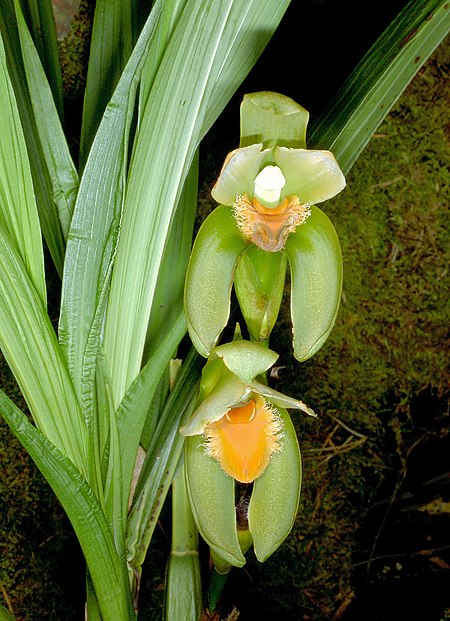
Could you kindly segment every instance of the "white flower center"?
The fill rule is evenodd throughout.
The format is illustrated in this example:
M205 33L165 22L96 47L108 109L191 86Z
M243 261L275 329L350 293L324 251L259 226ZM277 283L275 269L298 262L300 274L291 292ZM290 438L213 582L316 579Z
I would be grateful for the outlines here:
M262 169L254 180L254 196L259 200L267 207L275 207L280 202L281 192L286 183L286 180L281 170L278 166L269 165Z

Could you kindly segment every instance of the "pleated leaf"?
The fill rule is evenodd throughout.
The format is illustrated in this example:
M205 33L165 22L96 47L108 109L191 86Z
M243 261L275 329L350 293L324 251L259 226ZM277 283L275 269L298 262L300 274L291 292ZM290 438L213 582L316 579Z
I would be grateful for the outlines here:
M63 90L61 70L59 59L56 30L53 12L52 0L21 0L22 10L35 45L46 76L52 92L54 101L61 119L63 118Z
M46 301L46 288L44 275L43 256L40 227L27 151L14 92L8 73L4 48L0 36L0 124L2 135L0 143L0 229L7 233L14 246L16 252L22 259L26 267L26 271L42 302Z
M179 313L177 319L171 322L170 328L165 337L142 370L127 392L116 413L120 447L121 479L123 488L122 495L125 500L124 511L127 510L126 501L130 495L131 480L143 427L156 389L161 376L164 371L173 352L176 348L186 330L185 322L183 313Z
M197 394L201 366L199 357L193 349L184 362L174 387L170 394L147 453L136 489L127 524L127 559L133 570L139 572L143 562L155 527L166 496L171 484L183 447L184 439L179 432L179 427L188 420L192 412Z
M53 96L38 55L20 10L19 1L15 0L19 37L30 99L43 156L42 166L46 168L51 186L51 194L50 198L56 206L64 239L67 238L79 184L78 175L69 151L68 145L58 115Z
M83 167L107 104L110 100L118 81L131 53L133 41L132 10L133 0L97 0L95 4L95 10L92 30L88 69L82 119L82 125L80 151L80 162Z
M320 147L330 149L335 155L342 170L347 173L380 124L411 80L439 44L450 31L450 21L448 3L443 0L411 0L367 53L313 129L309 137L309 142Z
M1 0L0 5L0 28L5 48L9 74L14 90L27 148L40 224L41 229L55 265L59 273L62 274L64 258L65 242L59 219L57 207L53 199L53 190L51 177L47 167L33 107L25 70L15 10L15 0ZM54 105L43 112L48 117L44 122L49 123L53 117ZM46 87L39 82L35 85L38 90Z
M68 458L62 453L41 433L28 421L24 413L19 410L1 390L0 392L0 412L14 433L37 465L59 499L72 524L86 559L90 576L92 580L103 621L131 621L135 618L128 586L126 570L123 561L117 554L112 536L102 510L90 486Z
M85 429L80 410L60 347L45 307L35 288L29 278L23 263L7 233L0 228L0 346L7 362L13 372L35 421L41 431L83 471L85 460Z
M229 72L233 68L240 77L250 69L254 60L255 26L251 18L265 12L265 32L272 33L281 18L280 5L286 8L288 3L239 2L230 0L214 4L198 0L190 4L180 17L163 58L146 105L132 159L121 233L111 286L111 292L105 329L105 350L112 367L113 381L120 397L140 370L150 308L156 285L157 276L174 208L177 203L196 148L205 128L212 120L210 105L218 114L231 94L229 81L226 86L222 82L224 68Z
M128 151L128 136L133 114L137 84L151 37L158 18L161 3L157 3L143 31L104 115L91 150L81 181L67 246L62 295L59 335L77 391L81 394L82 378L86 373L91 377L95 359L107 289L112 267L122 207ZM89 341L91 353L85 357Z

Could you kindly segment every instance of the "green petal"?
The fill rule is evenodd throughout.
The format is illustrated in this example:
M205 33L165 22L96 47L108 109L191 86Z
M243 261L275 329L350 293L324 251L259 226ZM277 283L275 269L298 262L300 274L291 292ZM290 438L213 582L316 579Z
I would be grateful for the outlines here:
M230 208L222 205L212 212L201 226L193 247L187 272L184 299L184 306L189 333L194 346L201 355L207 357L217 341L229 318L231 289L238 258L249 244L242 236Z
M286 255L280 252L267 252L252 244L242 255L238 263L234 284L240 307L251 336L257 342L268 338L277 319L283 294L287 262Z
M343 190L346 184L344 176L332 153L327 151L300 149L291 149L284 147L276 147L274 151L274 158L276 163L281 169L286 179L286 184L283 190L283 195L287 196L293 194L298 195L302 203L316 204L331 198Z
M240 340L222 345L214 349L214 354L222 359L227 368L243 382L248 384L256 377L266 371L275 363L278 358L278 354L267 348L248 341Z
M309 113L292 99L284 95L268 91L263 91L245 95L240 109L241 123L241 146L246 146L255 143L264 143L264 146L271 146L275 145L295 147L306 147L306 130L309 117Z
M230 409L235 404L241 401L244 396L250 392L242 381L237 377L231 373L225 371L222 377L216 385L210 395L204 399L193 414L189 422L180 429L181 433L186 436L192 436L202 434L206 425L216 421L223 417Z
M248 515L249 527L253 540L255 554L259 561L263 562L279 547L291 530L297 513L301 486L301 457L295 430L289 416L286 411L280 410L280 415L283 427L282 444L282 449L273 455L270 463L262 475L255 480L253 492L249 504Z
M277 391L272 389L266 385L256 381L252 381L250 385L253 391L258 393L269 400L270 403L278 407L289 409L298 409L311 416L316 416L315 412L300 400L295 399Z
M338 236L330 220L319 208L313 206L309 218L288 237L285 249L290 264L291 276L291 313L293 325L293 344L295 357L300 361L306 360L316 353L327 339L334 325L340 302L342 287L342 258Z
M267 155L267 151L262 151L262 143L236 149L228 154L218 179L211 192L214 199L219 203L230 206L234 204L237 195L246 193L249 197L253 197L253 190L254 180L261 168L263 161Z
M187 486L193 514L199 531L202 537L215 552L223 559L233 565L241 567L245 564L245 558L242 553L238 538L236 522L234 480L223 471L217 461L207 454L203 445L203 437L195 436L186 440L185 457L185 469Z

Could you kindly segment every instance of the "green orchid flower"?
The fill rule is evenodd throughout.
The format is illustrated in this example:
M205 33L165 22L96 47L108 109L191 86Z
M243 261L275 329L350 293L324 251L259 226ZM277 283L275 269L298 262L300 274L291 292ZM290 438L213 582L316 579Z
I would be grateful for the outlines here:
M192 510L199 532L211 548L216 568L224 572L233 565L242 566L245 562L244 554L252 542L258 559L263 561L278 547L291 530L298 508L301 480L301 460L296 434L286 408L300 409L311 416L315 413L302 402L275 391L265 384L261 377L277 360L278 355L269 349L242 339L214 348L203 370L197 406L190 421L180 430L186 436L185 451L185 473ZM239 483L251 490L237 515L235 503L235 488Z
M299 361L308 359L323 345L333 326L339 306L342 284L342 260L338 237L330 220L316 205L333 197L345 188L345 179L332 153L328 151L306 149L305 138L308 113L292 100L276 93L256 93L245 97L241 109L241 146L227 156L219 177L212 190L212 196L220 204L205 220L194 243L187 274L185 292L185 308L190 336L197 350L206 357L217 342L229 319L231 290L233 285L251 338L256 341L267 340L278 316L288 263L291 271L291 308L294 354Z

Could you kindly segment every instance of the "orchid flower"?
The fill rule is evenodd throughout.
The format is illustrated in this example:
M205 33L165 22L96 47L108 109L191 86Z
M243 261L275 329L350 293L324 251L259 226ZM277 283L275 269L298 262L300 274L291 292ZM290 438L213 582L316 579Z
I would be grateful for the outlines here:
M219 177L212 191L213 198L219 203L232 207L239 228L244 237L260 248L268 252L277 252L283 249L290 234L306 221L310 214L310 206L332 198L345 187L345 179L332 153L328 151L289 148L278 146L272 149L263 149L263 144L259 143L237 149L228 154Z
M229 319L231 291L233 284L251 339L255 341L267 341L278 315L284 287L287 263L291 272L291 310L294 354L298 360L305 360L313 355L326 340L334 324L340 301L342 282L342 262L339 242L333 226L327 216L315 205L333 197L345 187L345 179L333 155L328 150L306 150L305 138L308 113L292 100L276 93L258 93L245 96L241 109L241 146L228 154L211 194L219 204L205 220L195 240L188 269L185 290L185 309L190 336L199 353L207 357L216 344Z
M214 348L203 370L197 407L188 423L180 431L187 437L185 455L186 480L192 509L200 532L216 555L215 562L241 566L245 561L238 531L248 531L247 541L252 541L258 558L263 561L277 548L290 531L297 511L301 479L301 464L297 436L285 408L298 409L314 417L314 412L302 402L272 389L260 378L276 362L278 355L271 350L251 342L239 340ZM235 506L235 486L239 483L253 486L240 526L237 524Z

